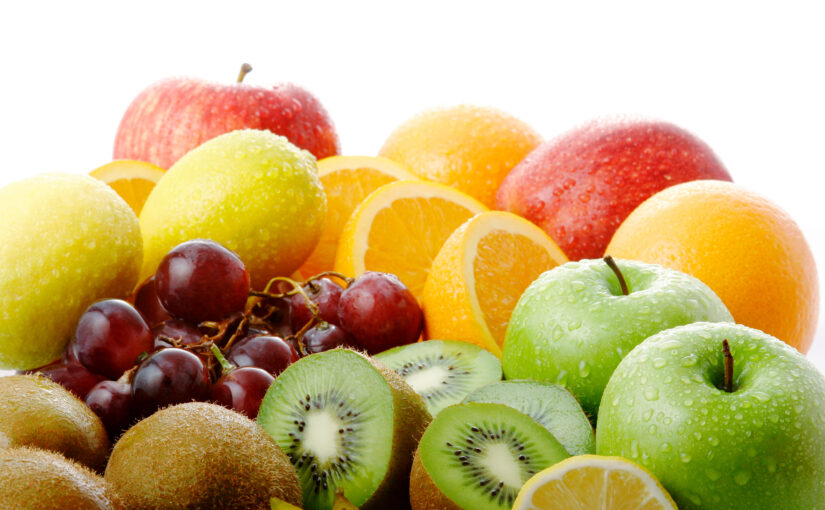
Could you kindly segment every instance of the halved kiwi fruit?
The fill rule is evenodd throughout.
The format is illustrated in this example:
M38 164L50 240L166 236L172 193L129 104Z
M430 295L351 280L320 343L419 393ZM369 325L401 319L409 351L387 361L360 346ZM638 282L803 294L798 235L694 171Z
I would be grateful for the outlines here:
M192 402L164 408L139 422L122 435L113 448L104 477L128 508L170 509L175 508L200 509L224 508L243 509L269 509L272 497L297 505L302 499L300 486L294 468L279 447L256 423L245 416L215 404Z
M410 478L410 502L413 510L442 509L509 510L522 486L532 475L568 457L568 453L552 434L530 417L510 407L501 404L469 403L453 405L442 410L424 433L417 449Z
M68 459L56 452L27 447L0 448L0 487L2 491L0 498L0 507L20 509L28 508L42 510L60 509L89 510L105 510L118 507L114 497L103 478L84 465Z
M507 380L493 383L475 390L465 398L464 402L479 402L505 404L531 417L547 429L567 450L572 455L591 454L595 452L595 441L593 429L577 399L568 389L553 383L524 380Z
M410 467L417 442L431 418L421 398L393 371L357 352L344 349L337 349L308 356L290 365L271 385L260 407L257 421L278 443L296 467L304 493L303 504L306 509L332 509L336 488L342 488L347 499L360 508L399 508L398 502L407 500Z
M502 379L502 369L500 361L491 353L477 345L459 341L437 340L430 340L389 349L374 357L402 376L405 380L423 399L433 417L444 407L461 402L464 397L477 388Z
M58 452L99 472L104 469L110 446L110 440L101 420L86 404L59 384L39 374L0 376L0 447L29 446Z

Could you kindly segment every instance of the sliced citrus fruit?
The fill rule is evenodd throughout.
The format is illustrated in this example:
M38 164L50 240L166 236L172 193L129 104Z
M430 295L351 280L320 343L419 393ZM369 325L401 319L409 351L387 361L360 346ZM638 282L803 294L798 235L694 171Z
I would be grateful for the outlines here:
M333 270L336 252L341 232L346 222L355 208L367 195L383 185L399 180L418 179L405 166L383 157L355 156L332 156L318 161L319 177L327 197L327 215L325 225L319 241L314 250L299 271L306 277Z
M138 216L141 212L144 202L160 178L165 174L165 170L150 163L135 160L121 159L106 164L90 172L91 176L104 182L116 191L127 203Z
M444 242L452 232L473 215L487 210L485 206L470 196L445 185L422 181L397 181L380 187L368 196L354 211L342 230L335 261L335 270L349 276L357 276L368 270L392 273L399 277L417 298L421 298L424 283L433 260Z
M425 320L425 338L446 338L465 341L480 345L499 357L507 326L513 309L524 290L542 273L568 261L567 257L551 238L539 227L511 212L489 211L474 216L451 234L435 258L423 289L422 304Z
M589 455L582 455L569 458L541 471L529 479L522 487L513 506L513 510L622 510L627 509L650 510L677 510L676 504L654 476L644 468L624 458Z

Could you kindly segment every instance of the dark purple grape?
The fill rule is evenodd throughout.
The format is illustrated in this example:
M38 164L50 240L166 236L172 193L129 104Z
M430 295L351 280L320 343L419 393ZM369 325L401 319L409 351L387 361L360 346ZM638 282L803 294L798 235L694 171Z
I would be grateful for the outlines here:
M304 346L307 354L311 354L330 350L341 346L346 347L359 348L353 337L340 327L326 322L321 322L308 329L303 337Z
M155 275L155 284L158 297L164 308L173 316L196 323L207 321L217 321L244 310L250 289L250 277L242 261L236 254L217 243L210 240L199 239L185 242L172 249L161 262Z
M74 351L80 363L90 371L114 380L119 378L124 372L136 364L140 355L154 351L153 337L150 329L140 314L132 305L125 301L117 299L108 299L92 304L81 317L75 332Z
M357 343L363 347L369 354L375 354L393 347L416 342L420 335L423 323L422 312L416 299L406 286L394 275L388 273L372 272L365 272L344 290L341 295L338 308L338 324L354 337Z
M105 380L94 386L85 398L85 402L102 421L111 439L115 439L130 426L133 418L132 409L132 403L131 386L126 383Z
M151 327L168 320L172 318L160 302L156 292L155 281L155 277L151 276L139 287L134 296L134 306L140 312L147 324Z
M83 400L91 389L100 382L106 380L104 377L93 373L88 370L78 362L72 362L58 361L53 363L25 373L31 373L38 372L47 377L60 384L79 398Z
M299 355L295 348L280 337L272 336L251 336L240 340L231 347L226 357L229 362L239 367L256 366L274 375L278 375L289 365L299 359Z
M172 319L152 327L155 350L163 348L174 347L175 343L171 339L177 340L179 345L193 345L201 342L204 334L195 326L185 321L178 319Z
M228 408L244 414L254 420L257 416L261 402L268 388L274 380L273 376L262 368L247 366L234 369L221 377L212 387L210 393L210 399L215 402Z
M205 401L209 395L210 379L207 369L199 357L188 351L177 348L167 348L154 353L141 363L132 380L132 397L136 416L148 416L161 407L192 401Z
M339 298L344 289L331 279L321 278L304 284L303 287L311 301L317 305L320 320L335 324L338 320L337 314ZM291 296L290 303L291 326L293 331L297 332L312 319L313 315L303 296L299 293Z

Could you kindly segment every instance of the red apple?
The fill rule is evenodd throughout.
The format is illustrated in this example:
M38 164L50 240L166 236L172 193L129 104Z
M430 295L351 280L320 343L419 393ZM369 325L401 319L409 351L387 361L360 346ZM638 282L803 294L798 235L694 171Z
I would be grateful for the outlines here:
M601 257L615 230L636 206L660 190L679 183L701 179L731 180L730 175L710 148L695 136L672 124L650 120L617 118L593 121L539 146L510 171L499 188L496 197L497 207L523 216L541 227L562 249L571 260Z
M330 117L317 98L301 87L287 83L268 88L240 83L251 67L244 65L237 83L224 85L191 78L171 78L152 84L135 98L123 116L115 139L114 158L146 161L167 169L188 151L217 136L234 130L246 128L265 129L286 137L290 142L312 153L318 159L338 154L340 150L339 140Z

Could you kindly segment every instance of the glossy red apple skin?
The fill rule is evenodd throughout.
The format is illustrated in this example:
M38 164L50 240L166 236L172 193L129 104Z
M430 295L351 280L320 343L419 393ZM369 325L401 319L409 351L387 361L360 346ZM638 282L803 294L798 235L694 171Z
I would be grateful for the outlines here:
M620 118L595 120L540 145L512 170L503 181L496 195L497 207L524 217L541 227L562 249L571 260L601 257L613 234L620 224L640 203L660 190L682 182L703 179L732 180L728 172L709 146L695 136L672 124L653 120Z
M265 129L286 137L291 143L310 152L318 159L338 154L340 150L339 139L328 113L317 98L301 87L288 83L276 85L270 88L249 85L244 83L222 84L189 78L169 78L151 85L136 97L125 112L116 135L113 155L115 159L134 159L148 162L167 169L188 151L219 135L242 128Z

